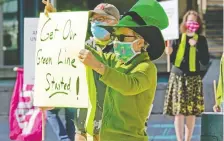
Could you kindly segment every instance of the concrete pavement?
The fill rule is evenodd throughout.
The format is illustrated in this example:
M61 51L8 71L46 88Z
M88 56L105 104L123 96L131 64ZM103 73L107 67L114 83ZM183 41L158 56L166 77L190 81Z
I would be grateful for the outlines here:
M166 117L162 115L151 115L151 116L148 122L148 127L147 132L149 136L149 141L176 141L175 130L174 131L173 119L170 117ZM9 134L8 119L7 117L0 116L0 141L11 141L9 138ZM196 124L193 136L192 141L200 141L200 138L201 118L197 118ZM58 141L55 136L49 124L47 124L46 129L46 140L44 141ZM88 141L92 141L90 138Z
M147 132L150 137L150 141L176 141L175 130L174 131L173 121L171 118L161 115L163 108L163 104L164 98L167 82L162 82L158 83L156 95L154 102L154 105L150 119L148 122L149 128L148 126ZM0 111L0 141L10 141L8 137L9 132L7 115L8 115L10 101L14 83L14 80L8 80L10 81L6 81L0 82L0 104L1 102ZM205 103L205 111L208 112L212 111L212 107L214 104L213 83L212 85L213 80L217 80L218 79L219 65L219 61L221 60L215 59L213 61L212 59L212 64L209 69L203 80L204 89ZM200 133L201 123L200 118L197 118L196 126L195 129L192 141L200 141ZM57 141L57 140L50 126L48 125L47 124L46 131L46 140L44 141Z

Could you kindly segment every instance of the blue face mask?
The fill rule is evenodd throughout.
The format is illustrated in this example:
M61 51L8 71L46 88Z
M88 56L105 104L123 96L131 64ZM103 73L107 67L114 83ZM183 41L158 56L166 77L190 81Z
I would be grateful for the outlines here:
M103 28L98 26L99 25L107 25L107 23L103 22L96 21L92 23L91 24L91 31L94 37L100 40L102 40L111 33L108 32L108 31Z
M125 63L127 63L128 62L138 54L140 54L140 52L135 52L133 48L133 43L135 42L126 42L114 41L114 52L118 58L119 59L123 61Z

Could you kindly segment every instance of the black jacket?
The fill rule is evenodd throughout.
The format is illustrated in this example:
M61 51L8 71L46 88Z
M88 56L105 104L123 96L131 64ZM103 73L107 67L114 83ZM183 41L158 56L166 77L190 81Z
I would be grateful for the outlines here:
M189 54L190 48L189 39L193 38L187 36L186 42L186 46L183 60L179 68L184 73L190 75L196 75L200 74L201 68L200 69L200 64L205 66L208 65L209 61L209 57L208 46L207 41L205 37L199 34L198 39L196 46L196 72L190 72L189 67ZM174 64L176 57L178 48L181 41L181 36L183 35L180 35L179 39L173 41L172 43L173 51L170 58L171 62L172 63Z

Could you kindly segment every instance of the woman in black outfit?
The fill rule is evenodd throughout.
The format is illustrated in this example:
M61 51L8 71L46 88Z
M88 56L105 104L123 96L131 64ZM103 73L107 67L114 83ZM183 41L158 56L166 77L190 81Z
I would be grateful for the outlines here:
M172 47L167 47L166 53L171 55L171 61L173 65L170 76L164 105L164 114L174 116L174 121L177 139L179 141L183 141L184 133L184 119L186 116L185 135L185 141L190 141L191 139L194 128L196 116L200 115L204 110L204 101L202 87L202 79L200 75L200 64L205 65L209 64L209 57L207 41L205 37L201 35L202 29L202 23L200 18L197 12L193 11L189 11L183 16L183 21L180 27L181 34L179 38L172 43Z

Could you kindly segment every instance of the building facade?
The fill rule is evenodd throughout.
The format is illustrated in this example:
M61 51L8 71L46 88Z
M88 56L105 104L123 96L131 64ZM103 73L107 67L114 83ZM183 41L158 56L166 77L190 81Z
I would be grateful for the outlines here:
M11 74L13 67L18 66L23 66L23 44L24 36L23 32L24 28L24 17L38 17L39 13L44 11L44 5L41 0L0 0L0 78L5 77L15 77L15 75ZM96 5L102 2L105 2L113 4L119 9L121 14L123 14L131 8L133 4L135 4L137 0L128 0L124 3L119 0L62 0L50 0L55 6L59 12L69 10L73 11L93 9ZM179 19L180 21L185 12L189 9L194 9L198 11L203 11L202 2L207 0L179 0ZM167 1L165 0L157 0L160 1Z

